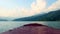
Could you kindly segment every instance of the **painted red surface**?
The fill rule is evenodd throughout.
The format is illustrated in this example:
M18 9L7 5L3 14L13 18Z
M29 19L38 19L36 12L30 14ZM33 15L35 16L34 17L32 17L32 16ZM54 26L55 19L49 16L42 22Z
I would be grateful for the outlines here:
M60 29L55 29L44 25L38 24L34 23L36 24L29 24L16 28L12 30L6 31L8 32L0 33L3 34L60 34Z

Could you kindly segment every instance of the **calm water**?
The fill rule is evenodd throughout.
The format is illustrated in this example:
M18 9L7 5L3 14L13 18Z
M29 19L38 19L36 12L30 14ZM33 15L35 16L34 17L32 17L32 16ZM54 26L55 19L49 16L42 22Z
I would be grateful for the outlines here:
M51 27L55 28L60 29L60 22L55 22L57 21L53 22L55 21L51 22L41 22L43 21L39 22L30 22L24 21L26 22L19 21L21 22L15 21L0 21L0 33L3 32L8 31L8 30L16 28L24 25L25 24L34 23L38 23L49 26L50 27Z

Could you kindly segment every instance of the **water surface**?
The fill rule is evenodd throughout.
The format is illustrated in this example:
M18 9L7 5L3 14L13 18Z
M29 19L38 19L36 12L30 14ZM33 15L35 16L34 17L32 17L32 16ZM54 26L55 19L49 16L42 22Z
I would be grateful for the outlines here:
M51 22L50 21L46 22L46 21L35 22L23 21L0 21L0 33L3 32L8 31L8 30L16 28L24 25L25 24L33 23L37 23L49 26L50 27L51 27L55 28L60 29L60 22L55 22L57 21L53 22L55 21Z

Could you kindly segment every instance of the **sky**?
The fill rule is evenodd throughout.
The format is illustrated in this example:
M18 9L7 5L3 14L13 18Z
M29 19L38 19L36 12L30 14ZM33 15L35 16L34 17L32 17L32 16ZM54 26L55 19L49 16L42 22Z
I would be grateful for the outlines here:
M60 9L60 3L59 5L60 1L60 0L0 0L0 17L23 17L32 16L37 14L46 13L50 11Z

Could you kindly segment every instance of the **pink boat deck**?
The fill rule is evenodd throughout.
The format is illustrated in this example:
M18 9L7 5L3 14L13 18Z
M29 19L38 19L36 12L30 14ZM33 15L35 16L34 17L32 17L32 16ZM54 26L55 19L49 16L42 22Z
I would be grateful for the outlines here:
M60 29L55 29L44 25L33 23L35 24L27 24L23 26L16 28L12 30L6 31L8 32L0 33L3 34L60 34Z

